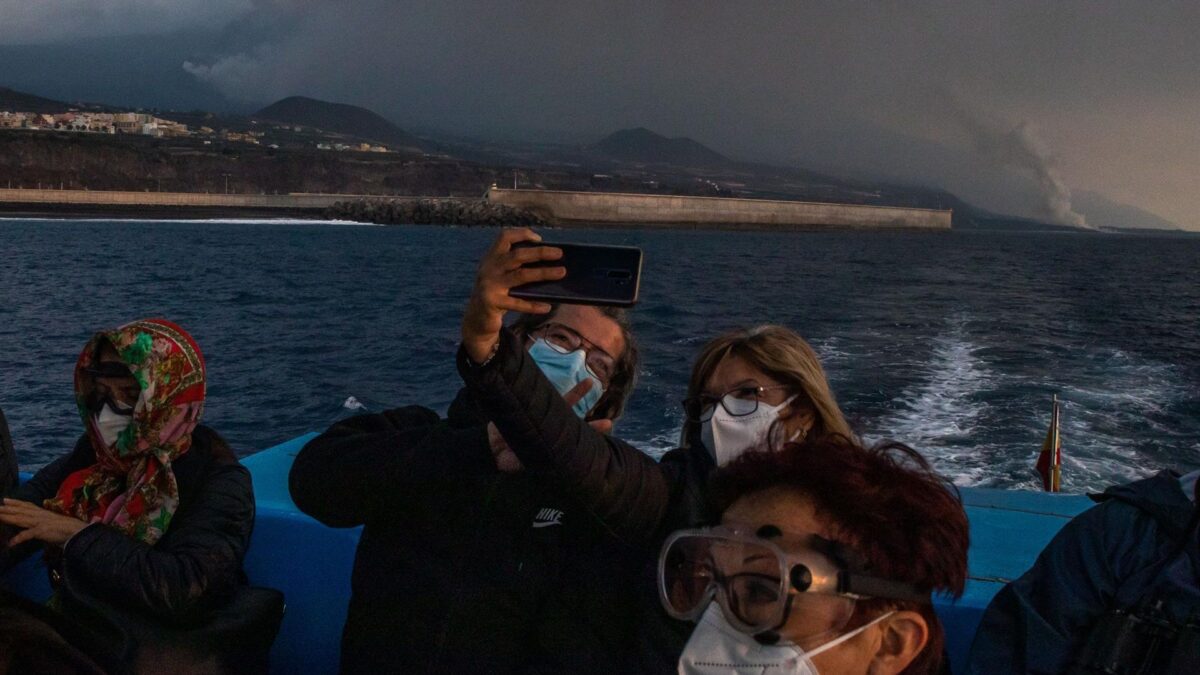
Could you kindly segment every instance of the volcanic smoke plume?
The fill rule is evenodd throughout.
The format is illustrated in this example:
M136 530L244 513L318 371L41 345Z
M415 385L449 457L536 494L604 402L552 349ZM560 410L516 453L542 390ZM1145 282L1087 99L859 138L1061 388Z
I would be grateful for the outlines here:
M1079 227L1088 227L1084 216L1074 211L1071 206L1071 191L1059 172L1054 155L1037 134L1033 125L1025 120L1008 130L987 124L974 117L967 121L968 128L974 133L977 146L981 153L1002 165L1031 172L1038 183L1042 198L1044 211L1055 223Z

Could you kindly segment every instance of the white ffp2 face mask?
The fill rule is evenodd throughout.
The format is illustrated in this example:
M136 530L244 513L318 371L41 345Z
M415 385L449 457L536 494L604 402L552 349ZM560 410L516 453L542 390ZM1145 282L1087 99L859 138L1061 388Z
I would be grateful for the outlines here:
M684 649L678 665L679 675L726 675L733 673L740 675L818 675L818 671L811 658L846 642L894 613L889 611L860 627L808 651L791 644L762 645L753 636L739 631L729 625L716 602L712 602L705 612Z
M132 414L121 414L116 411L106 402L94 419L97 430L106 446L111 447L117 440L120 435L132 422Z
M755 412L744 416L732 416L718 402L711 418L702 425L701 440L713 455L717 465L722 466L731 461L747 450L756 447L766 439L768 433L782 410L797 397L793 395L774 407L760 402Z

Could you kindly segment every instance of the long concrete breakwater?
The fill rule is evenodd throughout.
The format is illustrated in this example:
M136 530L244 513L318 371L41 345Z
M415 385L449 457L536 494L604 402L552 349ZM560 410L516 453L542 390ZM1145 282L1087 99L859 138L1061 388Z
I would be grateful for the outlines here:
M489 201L537 213L548 221L562 225L577 224L603 225L632 224L666 227L726 227L736 229L813 229L826 228L947 230L951 228L952 211L898 207L751 199L617 193L577 192L497 188L493 186L486 197Z
M410 211L455 211L458 224L494 225L496 208L529 216L528 220L563 226L588 226L796 230L824 228L950 230L952 211L913 208L771 200L618 193L580 192L492 188L487 191L482 209L478 199L299 193L281 195L32 189L0 189L0 211L20 215L109 215L178 218L234 216L261 217L283 216L360 218L357 211L378 211L386 205L392 219L366 218L378 222L395 222ZM474 213L484 214L477 223L470 220ZM409 202L413 208L395 208ZM426 222L444 222L436 217Z

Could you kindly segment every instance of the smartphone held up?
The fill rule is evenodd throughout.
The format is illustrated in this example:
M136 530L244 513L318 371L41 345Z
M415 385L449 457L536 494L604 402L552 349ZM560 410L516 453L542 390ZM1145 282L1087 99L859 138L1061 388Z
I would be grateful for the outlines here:
M641 249L634 247L567 243L563 244L544 242L520 242L513 247L543 246L561 249L564 255L558 260L529 263L526 267L566 267L566 274L562 279L525 284L509 290L509 296L530 300L554 303L631 307L638 301L643 253Z

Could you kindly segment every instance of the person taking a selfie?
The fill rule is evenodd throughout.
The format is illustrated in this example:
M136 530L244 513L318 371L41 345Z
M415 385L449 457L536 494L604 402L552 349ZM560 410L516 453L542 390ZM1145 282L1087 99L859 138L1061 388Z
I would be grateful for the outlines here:
M343 634L341 670L348 673L404 672L413 673L612 672L609 654L618 649L633 611L610 594L630 581L619 576L628 568L625 549L611 545L599 530L604 526L566 489L557 489L536 470L520 470L513 449L470 393L462 391L444 417L416 404L341 421L307 444L296 458L289 477L291 494L299 509L332 527L364 526L354 565L349 613ZM545 377L557 407L543 413L563 416L605 433L621 413L636 380L638 352L624 312L610 308L547 304L504 296L494 301L520 313L512 332L534 368ZM477 295L500 279L510 286L560 276L554 268L524 268L525 263L552 258L557 253L540 248L511 249L511 243L532 233L504 232L480 262Z

